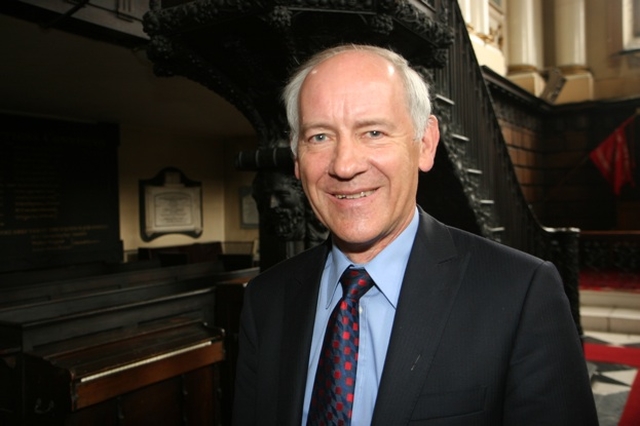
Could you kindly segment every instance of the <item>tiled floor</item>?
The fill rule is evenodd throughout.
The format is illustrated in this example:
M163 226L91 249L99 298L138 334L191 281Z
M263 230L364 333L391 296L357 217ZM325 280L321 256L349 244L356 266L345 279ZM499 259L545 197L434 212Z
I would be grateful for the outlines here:
M597 408L600 426L617 426L625 406L629 392L638 372L638 368L619 364L593 363L589 362L589 368L592 376L592 387ZM640 348L640 335L591 331L585 331L585 342L619 346Z

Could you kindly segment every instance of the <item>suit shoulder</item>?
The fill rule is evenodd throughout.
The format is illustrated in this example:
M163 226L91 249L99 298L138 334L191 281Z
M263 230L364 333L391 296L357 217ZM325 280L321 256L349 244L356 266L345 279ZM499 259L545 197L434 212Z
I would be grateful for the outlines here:
M445 225L447 228L457 248L464 251L465 247L475 255L490 263L497 264L504 262L514 263L521 265L529 264L534 268L545 262L544 260L525 252L506 245L502 243L459 229Z
M507 262L519 265L541 265L544 261L532 255L487 238L443 223L424 212L421 212L421 224L419 229L418 238L426 248L426 252L440 260L462 256L469 256L472 261L481 261L486 263L485 267Z
M485 290L491 289L508 295L514 292L528 292L532 284L543 285L548 295L554 289L561 293L563 287L562 280L557 269L553 263L487 238L454 228L449 228L455 246L459 254L468 258L468 264L466 277L476 283L484 283Z

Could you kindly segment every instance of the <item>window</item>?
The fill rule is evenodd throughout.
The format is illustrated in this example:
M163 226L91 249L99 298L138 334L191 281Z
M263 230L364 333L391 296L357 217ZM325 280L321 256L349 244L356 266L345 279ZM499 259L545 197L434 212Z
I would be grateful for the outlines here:
M623 50L631 50L640 49L640 0L622 0L623 35Z

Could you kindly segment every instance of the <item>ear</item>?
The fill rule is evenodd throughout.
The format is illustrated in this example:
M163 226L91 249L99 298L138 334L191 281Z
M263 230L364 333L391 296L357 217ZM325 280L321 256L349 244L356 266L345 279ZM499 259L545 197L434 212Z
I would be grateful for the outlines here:
M295 177L299 180L300 180L300 176L299 165L298 156L296 155L294 159L294 171Z
M433 115L431 115L428 120L426 128L420 141L420 148L419 169L424 172L429 171L433 167L436 151L440 136L437 118Z

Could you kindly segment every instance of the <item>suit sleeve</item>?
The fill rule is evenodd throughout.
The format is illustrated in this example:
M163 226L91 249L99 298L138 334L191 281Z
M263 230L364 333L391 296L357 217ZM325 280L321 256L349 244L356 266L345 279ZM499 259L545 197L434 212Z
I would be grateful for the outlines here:
M547 262L542 264L534 271L522 309L513 351L510 360L510 367L505 392L504 425L529 425L552 424L591 426L598 424L596 411L581 343L570 310L560 277L553 265Z
M255 325L251 303L250 302L251 298L250 287L247 287L240 319L239 336L239 355L237 360L234 399L233 416L233 425L238 426L253 425L257 424L256 418L257 392L257 371L258 367L257 332Z

